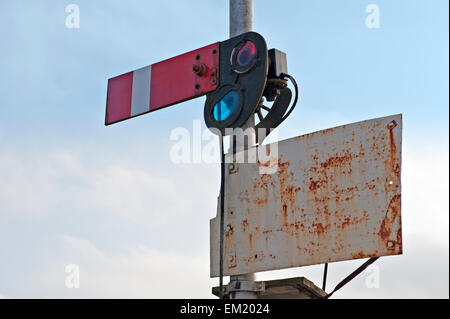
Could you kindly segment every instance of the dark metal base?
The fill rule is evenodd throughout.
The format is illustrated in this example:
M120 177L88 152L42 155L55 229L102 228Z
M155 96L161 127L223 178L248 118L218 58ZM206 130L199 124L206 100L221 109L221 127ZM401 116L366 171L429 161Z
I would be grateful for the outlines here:
M259 299L321 299L325 297L327 293L318 287L311 281L304 277L296 277L294 278L282 279L278 280L264 281L264 285L265 287L264 291L257 293ZM219 296L219 287L213 287L212 292L215 296Z

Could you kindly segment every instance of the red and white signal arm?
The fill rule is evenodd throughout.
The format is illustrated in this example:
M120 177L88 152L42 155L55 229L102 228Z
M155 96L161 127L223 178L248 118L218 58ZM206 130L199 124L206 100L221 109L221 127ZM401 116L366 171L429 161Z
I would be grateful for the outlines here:
M108 79L106 115L105 124L108 125L153 111L178 103L198 97L215 90L218 84L219 58L219 42L215 43L151 65Z

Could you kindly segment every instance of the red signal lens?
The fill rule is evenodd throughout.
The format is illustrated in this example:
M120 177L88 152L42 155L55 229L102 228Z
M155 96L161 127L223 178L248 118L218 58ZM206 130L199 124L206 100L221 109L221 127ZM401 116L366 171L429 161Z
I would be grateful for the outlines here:
M239 49L236 55L235 64L238 66L244 67L249 65L252 62L256 55L256 47L252 42L248 41L246 41Z

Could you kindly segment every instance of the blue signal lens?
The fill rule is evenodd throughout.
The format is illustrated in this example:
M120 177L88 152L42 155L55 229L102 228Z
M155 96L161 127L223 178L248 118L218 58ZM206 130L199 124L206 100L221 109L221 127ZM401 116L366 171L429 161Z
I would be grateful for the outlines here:
M237 107L239 103L239 95L236 91L232 90L225 95L214 107L213 112L214 119L217 121L223 121L227 119L233 112Z

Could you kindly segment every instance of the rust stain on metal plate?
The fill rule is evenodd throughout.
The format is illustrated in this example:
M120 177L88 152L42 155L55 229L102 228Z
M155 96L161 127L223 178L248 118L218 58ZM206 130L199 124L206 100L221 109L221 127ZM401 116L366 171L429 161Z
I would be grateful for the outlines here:
M226 256L232 256L235 263L230 267L224 266L224 275L233 275L361 258L402 254L401 213L401 144L402 122L401 114L377 119L355 123L308 134L279 142L276 160L277 171L272 174L260 174L259 168L268 163L240 163L238 172L226 177L226 211L234 211L225 215L225 225L230 225L231 229L226 235L224 251ZM211 277L218 276L218 256L219 218L211 219Z

